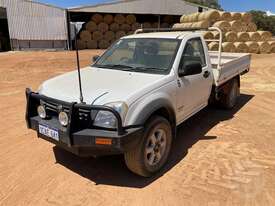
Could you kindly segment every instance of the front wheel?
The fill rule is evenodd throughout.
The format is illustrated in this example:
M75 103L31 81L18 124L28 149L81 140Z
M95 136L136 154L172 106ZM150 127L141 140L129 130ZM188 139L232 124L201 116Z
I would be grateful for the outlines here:
M160 116L153 116L148 122L146 126L144 134L139 146L129 152L125 153L125 161L128 168L133 172L137 174L142 176L147 177L151 176L162 168L166 162L168 158L170 152L172 141L172 133L171 126L168 120Z

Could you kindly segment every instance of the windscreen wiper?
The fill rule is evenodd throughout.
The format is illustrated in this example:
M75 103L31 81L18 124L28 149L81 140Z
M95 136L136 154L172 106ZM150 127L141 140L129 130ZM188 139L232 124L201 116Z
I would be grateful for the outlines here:
M120 64L108 64L104 65L94 65L100 68L119 68L117 69L122 68L122 70L127 69L133 69L134 67L126 65Z
M165 69L163 69L155 67L136 67L132 70L137 71L141 71L145 72L148 71L153 72L151 71L155 72L153 71L158 72L165 72Z

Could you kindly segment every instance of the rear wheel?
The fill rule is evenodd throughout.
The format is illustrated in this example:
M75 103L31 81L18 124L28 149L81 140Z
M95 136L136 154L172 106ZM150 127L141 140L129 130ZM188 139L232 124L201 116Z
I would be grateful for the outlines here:
M148 122L145 129L144 135L140 144L140 145L133 150L125 153L125 161L128 168L133 172L144 177L148 177L152 175L161 169L167 161L171 147L172 140L172 136L171 127L169 121L164 118L160 116L153 116Z
M240 93L240 88L237 79L233 79L229 84L228 87L227 91L226 91L222 94L220 102L222 107L226 108L227 109L231 109L236 105L238 97L239 97Z

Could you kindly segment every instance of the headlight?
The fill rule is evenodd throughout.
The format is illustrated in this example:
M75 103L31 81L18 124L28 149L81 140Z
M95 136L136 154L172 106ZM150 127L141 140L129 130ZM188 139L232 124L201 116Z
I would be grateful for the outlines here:
M45 119L47 115L46 112L45 107L41 105L40 104L37 108L37 112L40 118Z
M69 119L67 113L65 112L60 112L58 117L59 119L60 124L63 126L67 126L68 124Z
M117 120L113 113L106 111L99 111L94 121L94 125L100 127L112 128L116 128L117 126ZM104 106L108 106L111 107L114 109L120 114L122 121L123 122L124 122L126 115L128 111L128 107L126 103L124 102L112 102L114 103L109 103Z

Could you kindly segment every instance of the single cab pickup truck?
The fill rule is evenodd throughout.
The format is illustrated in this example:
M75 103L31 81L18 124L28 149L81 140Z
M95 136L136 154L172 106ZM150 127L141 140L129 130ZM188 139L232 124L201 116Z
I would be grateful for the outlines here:
M229 110L236 105L240 90L240 75L244 74L250 70L250 54L223 53L220 46L219 51L209 52L201 31L162 31L138 30L135 34L121 38L116 42L100 56L95 56L93 64L81 70L81 84L77 81L80 73L74 71L55 77L44 82L36 92L26 89L27 104L26 109L26 120L28 128L35 130L39 137L53 143L62 148L79 156L94 156L120 154L124 154L126 164L131 171L141 176L148 177L159 171L165 164L171 151L171 146L176 136L176 127L211 103ZM83 101L79 99L81 85L83 96ZM216 40L221 46L222 38L222 33L220 40ZM210 28L220 32L218 28Z

